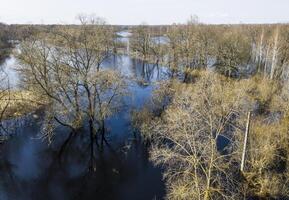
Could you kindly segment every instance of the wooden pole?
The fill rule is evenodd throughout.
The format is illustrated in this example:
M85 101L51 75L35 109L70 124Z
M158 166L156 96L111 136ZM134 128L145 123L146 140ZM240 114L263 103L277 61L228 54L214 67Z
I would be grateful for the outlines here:
M241 172L244 172L246 157L247 148L248 142L248 137L250 129L250 124L251 112L249 111L248 113L246 127L244 142L243 150L242 154L241 167Z

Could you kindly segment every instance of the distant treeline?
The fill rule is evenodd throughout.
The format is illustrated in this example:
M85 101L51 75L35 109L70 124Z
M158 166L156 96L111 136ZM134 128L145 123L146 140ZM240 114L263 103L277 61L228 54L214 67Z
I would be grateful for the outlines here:
M170 66L174 75L181 73L185 75L184 79L189 79L189 71L193 69L200 69L209 67L213 67L218 71L229 76L235 76L246 75L254 73L260 73L271 78L288 78L289 44L289 25L285 24L251 25L207 25L195 23L187 23L189 24L167 26L158 28L144 25L135 27L132 31L131 53L144 60L157 63L161 62L166 65Z
M88 26L103 26L116 34L112 37L117 37L116 33L122 31L127 31L131 33L130 40L130 54L143 60L149 62L167 64L172 70L173 76L183 73L186 82L190 78L188 72L192 69L214 67L217 71L230 76L235 76L246 75L249 73L261 73L271 78L288 78L289 46L289 24L249 24L227 25L208 25L199 23L195 20L191 20L187 24L157 25L152 26L144 24L138 26L110 25L103 22L93 24ZM2 50L10 46L8 41L15 40L20 41L42 32L50 33L53 30L59 30L65 28L77 30L81 29L82 25L5 25L3 23L0 27L0 46ZM112 44L117 45L121 46L121 44Z
M9 26L5 25L0 23L0 61L5 57L10 54L11 48L12 46L10 41L11 39L10 31Z

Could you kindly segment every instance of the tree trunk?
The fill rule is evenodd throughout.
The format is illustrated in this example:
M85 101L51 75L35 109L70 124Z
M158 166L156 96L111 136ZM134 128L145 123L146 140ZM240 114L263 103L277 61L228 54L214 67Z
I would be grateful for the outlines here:
M90 160L90 166L89 166L91 170L94 170L94 135L93 131L94 132L93 122L90 118L89 122L90 134L90 157L91 155Z
M101 150L103 150L104 143L105 139L105 123L104 119L101 119L101 125L100 129L101 135Z
M246 159L246 155L248 142L248 138L250 125L251 112L250 111L248 112L247 121L245 135L244 142L243 151L242 153L241 168L240 167L241 172L244 172L245 165Z
M273 49L272 62L270 75L270 79L273 79L274 77L277 59L278 43L279 33L279 29L278 26L275 34L274 45Z
M260 69L262 64L263 58L263 44L264 34L264 30L263 28L260 40L259 48L258 63L258 72L261 72L259 71Z

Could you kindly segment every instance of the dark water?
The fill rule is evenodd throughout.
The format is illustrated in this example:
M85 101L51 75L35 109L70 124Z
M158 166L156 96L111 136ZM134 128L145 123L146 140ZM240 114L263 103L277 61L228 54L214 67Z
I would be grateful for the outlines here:
M96 151L95 154L93 171L89 169L92 158L90 152L90 140L85 127L76 135L72 137L65 149L61 152L61 148L70 132L63 127L58 127L55 131L55 137L52 144L48 145L47 141L40 138L43 111L40 111L34 115L29 115L19 121L14 125L17 129L13 131L13 136L6 142L0 145L0 200L33 200L48 199L59 200L83 199L87 200L92 199L108 200L106 199L129 200L140 200L163 199L165 192L165 187L162 177L162 170L152 165L148 158L147 146L142 142L140 136L134 133L130 123L131 119L130 113L132 110L139 109L150 99L155 81L165 78L165 72L164 68L153 65L143 65L140 61L132 59L127 56L112 57L104 63L104 67L113 68L132 78L128 87L132 96L125 98L123 107L121 111L106 121L106 127L108 131L107 138L108 143L105 147L103 152Z

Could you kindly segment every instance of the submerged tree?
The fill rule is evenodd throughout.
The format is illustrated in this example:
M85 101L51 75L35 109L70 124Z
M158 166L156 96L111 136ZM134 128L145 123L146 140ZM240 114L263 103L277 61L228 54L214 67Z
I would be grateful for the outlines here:
M126 94L126 83L122 74L106 69L101 69L101 65L105 59L109 57L112 51L112 47L113 35L111 27L105 25L103 21L97 18L88 18L85 16L80 16L81 25L74 28L70 27L62 27L46 33L31 37L25 41L20 46L21 50L18 58L21 64L19 68L23 75L23 81L29 89L41 93L48 103L48 117L46 129L46 133L49 140L53 135L53 124L51 121L55 121L62 125L69 127L75 132L78 128L84 126L84 120L88 120L92 145L92 149L94 139L100 134L102 138L102 144L104 140L105 129L104 120L117 109L122 96Z
M218 71L228 76L237 76L240 72L240 68L245 67L249 64L250 58L250 44L246 35L243 35L242 32L238 31L238 29L230 28L233 30L227 30L226 32L219 36L220 38L218 42L217 53L217 60L215 66L217 67L217 71Z
M131 49L135 54L136 52L136 56L139 57L145 61L149 58L151 51L150 53L151 48L152 38L149 28L147 25L140 25L134 30L130 40L131 40L130 43Z
M10 89L9 80L7 75L4 70L4 66L2 65L1 65L6 56L9 56L12 47L10 42L9 41L9 34L8 29L6 25L0 23L0 142L1 140L1 133L6 132L6 130L3 125L2 122L4 120L6 112L10 102Z
M3 133L8 132L2 123L5 118L5 115L10 102L10 93L9 82L7 76L4 72L3 68L1 66L0 69L0 141L1 143Z
M246 125L243 122L247 112L252 106L252 102L248 102L244 96L245 92L240 89L235 88L234 83L215 74L206 72L198 80L194 85L183 85L177 86L176 94L167 108L160 118L155 118L142 126L143 134L152 140L151 159L158 164L164 164L166 171L165 175L168 186L168 199L236 199L240 198L242 189L236 178L238 176L239 168L238 162L239 158L238 150L239 142L238 132ZM223 146L224 142L229 144Z
M288 100L289 96L287 84L280 88L280 82L256 76L249 79L239 80L230 79L212 72L197 72L193 85L175 82L168 82L165 87L161 85L155 95L152 107L136 115L135 125L141 128L141 132L151 143L150 157L154 163L164 166L168 192L167 199L228 199L269 198L284 199L288 198L288 186L289 182L288 169ZM241 159L244 142L245 130L249 130L248 144L245 150L247 155L243 163L244 168L241 169ZM252 113L250 128L246 127L248 123L247 116L248 112ZM165 105L160 113L155 111Z

